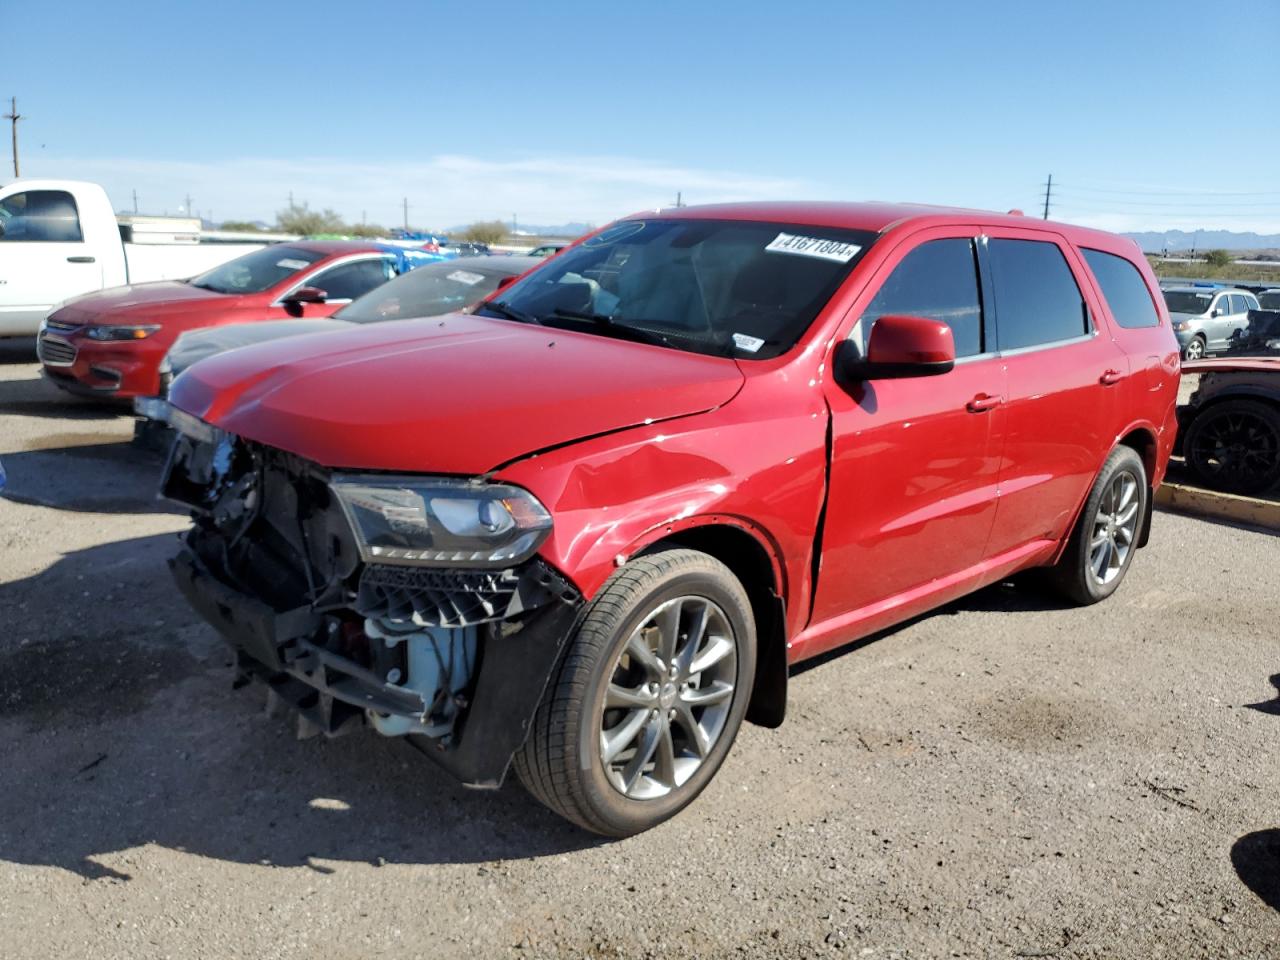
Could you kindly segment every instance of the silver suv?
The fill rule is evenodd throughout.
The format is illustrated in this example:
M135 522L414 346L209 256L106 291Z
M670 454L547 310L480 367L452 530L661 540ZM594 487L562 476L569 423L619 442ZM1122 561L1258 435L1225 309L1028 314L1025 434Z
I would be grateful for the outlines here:
M1248 323L1248 310L1259 310L1259 303L1254 294L1243 290L1198 286L1171 287L1163 291L1174 329L1184 360L1194 360L1226 349L1235 331L1244 329Z

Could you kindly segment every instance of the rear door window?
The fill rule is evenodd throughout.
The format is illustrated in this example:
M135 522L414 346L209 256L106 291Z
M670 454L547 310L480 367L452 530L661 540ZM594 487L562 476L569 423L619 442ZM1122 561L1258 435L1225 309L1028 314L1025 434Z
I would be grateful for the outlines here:
M82 242L83 238L76 202L69 192L57 190L31 190L9 196L0 201L0 242Z
M1084 298L1061 249L1054 242L995 238L989 240L989 255L995 294L997 335L1001 351L1033 347L1081 337L1089 331L1088 314Z
M1246 300L1244 296L1239 294L1231 294L1231 313L1234 315L1243 314L1247 312L1249 308Z
M1114 318L1120 327L1131 329L1159 326L1159 317L1154 302L1143 278L1137 267L1123 257L1083 247L1083 255L1100 288Z
M881 316L892 315L919 316L946 322L952 329L957 359L984 353L983 316L973 239L949 238L926 242L910 252L894 269L863 314L860 322L862 345L865 351L872 327Z

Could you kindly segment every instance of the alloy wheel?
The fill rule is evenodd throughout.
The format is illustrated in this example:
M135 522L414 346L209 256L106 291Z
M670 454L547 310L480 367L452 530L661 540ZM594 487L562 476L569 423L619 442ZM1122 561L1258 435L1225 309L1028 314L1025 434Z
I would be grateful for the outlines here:
M1214 414L1196 431L1190 455L1199 471L1233 488L1252 489L1273 472L1280 453L1280 439L1272 425L1248 411L1223 410Z
M1121 573L1135 542L1139 517L1138 479L1127 470L1121 470L1112 478L1098 506L1089 545L1089 561L1092 574L1099 584L1108 584Z
M684 596L661 603L635 628L621 650L611 672L600 723L600 759L611 786L630 799L647 800L664 797L688 781L706 760L724 729L733 700L737 678L738 642L728 617L718 605L705 597Z
M1205 345L1198 337L1192 339L1186 346L1184 350L1185 359L1189 361L1202 359L1205 354Z

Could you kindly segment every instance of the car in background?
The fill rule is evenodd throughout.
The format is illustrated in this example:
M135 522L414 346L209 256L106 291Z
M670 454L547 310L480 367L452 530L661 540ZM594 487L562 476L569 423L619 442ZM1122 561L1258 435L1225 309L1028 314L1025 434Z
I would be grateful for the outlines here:
M189 330L242 322L325 317L393 277L412 264L404 251L368 242L332 241L302 241L275 245L254 251L187 280L128 285L69 299L53 311L40 326L36 349L45 376L59 387L80 395L118 399L157 394L160 363L180 334Z
M1179 345L1183 360L1198 360L1210 354L1223 352L1227 349L1235 332L1247 327L1249 311L1259 309L1259 300L1251 291L1213 286L1188 285L1168 288L1162 291Z
M193 523L170 566L181 592L233 647L239 680L258 680L297 709L303 731L333 735L364 726L410 741L468 785L496 789L512 766L535 798L584 828L615 837L638 833L679 813L716 775L744 718L775 727L783 720L789 667L1037 566L1076 604L1101 602L1119 587L1146 537L1174 437L1179 352L1151 269L1133 242L1111 234L1018 216L890 204L759 203L673 209L621 220L542 264L470 312L249 347L199 362L172 383L166 417L177 432L161 489L192 511Z
M1179 445L1188 468L1200 483L1209 488L1240 494L1261 494L1280 484L1280 356L1232 356L1183 363L1183 375L1200 374L1199 383L1188 404L1178 409Z
M1258 299L1261 309L1271 311L1280 311L1280 289L1268 289L1261 291L1258 295Z
M570 245L569 241L546 243L535 247L528 251L527 256L543 258L553 256Z
M489 256L493 253L487 244L471 241L444 241L439 244L440 251L444 254L459 257Z

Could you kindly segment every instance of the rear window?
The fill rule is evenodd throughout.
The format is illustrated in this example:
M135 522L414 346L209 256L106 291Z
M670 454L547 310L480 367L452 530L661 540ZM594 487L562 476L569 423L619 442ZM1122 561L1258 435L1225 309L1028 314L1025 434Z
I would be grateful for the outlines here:
M1090 269L1097 280L1112 315L1120 327L1132 329L1159 326L1159 317L1147 286L1139 270L1129 261L1122 257L1096 250L1084 248L1082 252Z
M997 335L1001 351L1037 346L1079 337L1088 332L1088 319L1084 299L1060 248L1053 242L1006 239L990 239L989 250L995 293Z
M221 293L246 294L263 292L305 270L325 255L308 249L282 245L276 245L252 252L230 261L194 278L191 283L195 286Z

